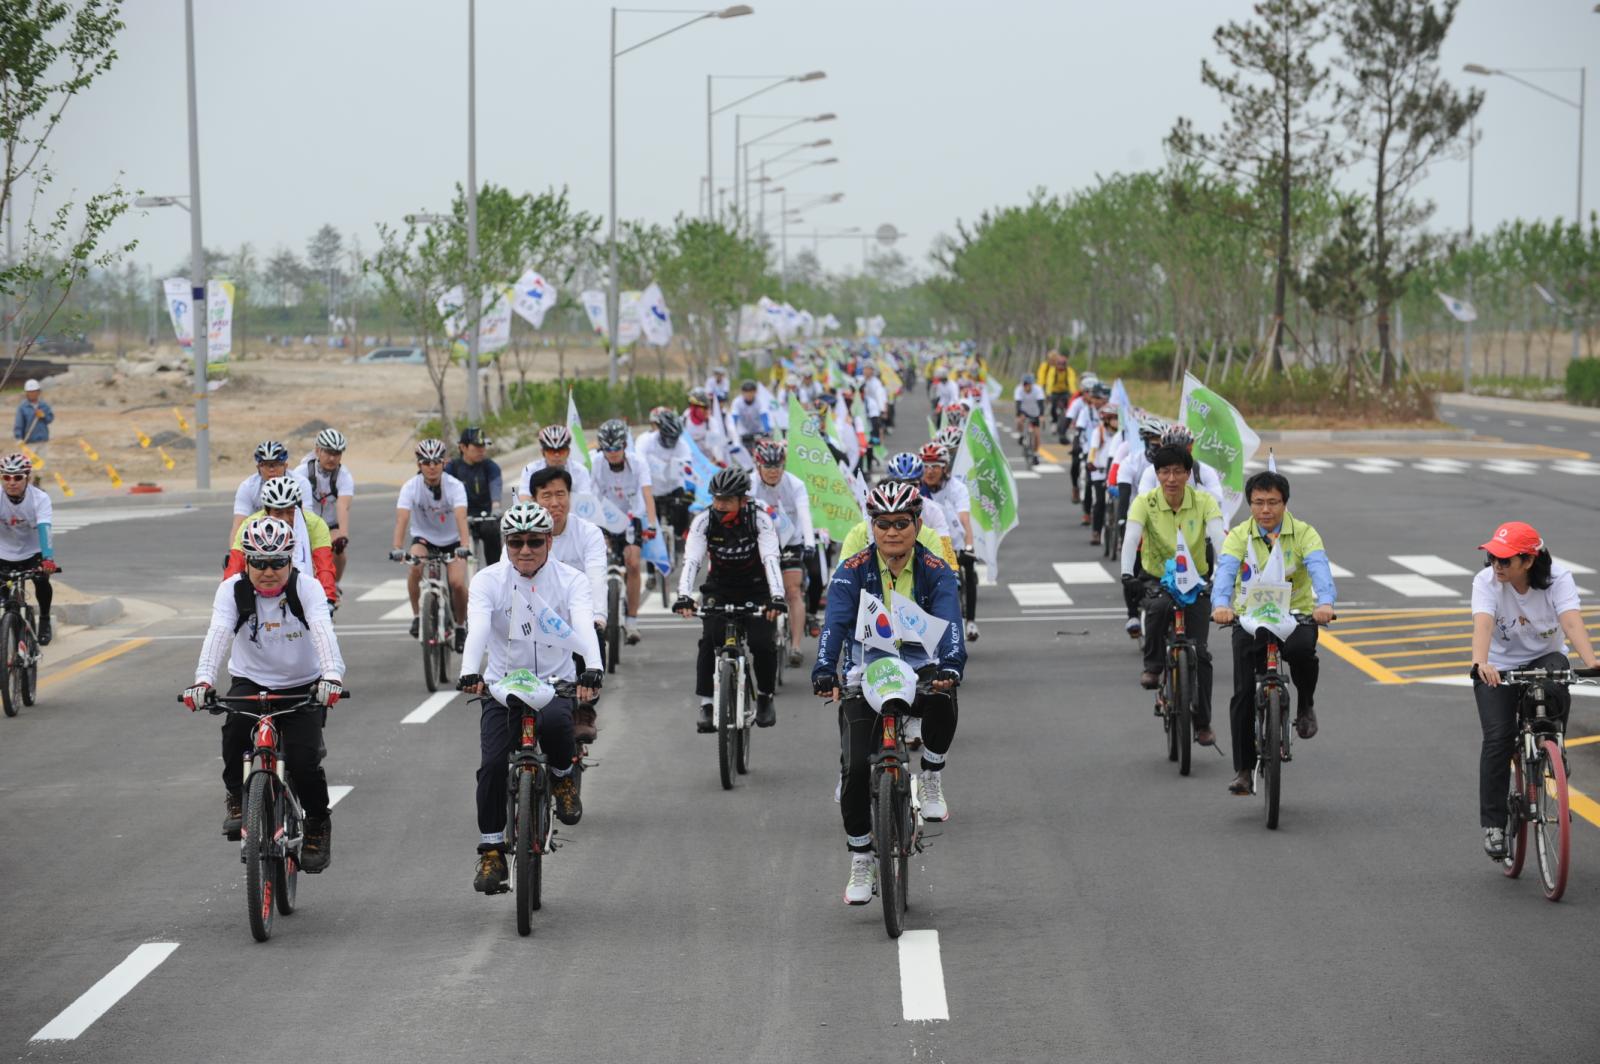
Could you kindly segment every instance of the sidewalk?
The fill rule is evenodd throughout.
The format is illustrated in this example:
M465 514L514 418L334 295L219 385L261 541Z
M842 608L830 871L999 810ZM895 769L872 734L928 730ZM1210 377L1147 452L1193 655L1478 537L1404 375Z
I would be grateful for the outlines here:
M1600 408L1588 407L1553 401L1533 401L1499 397L1469 395L1464 393L1440 393L1435 395L1435 402L1471 409L1487 410L1596 423L1600 423Z

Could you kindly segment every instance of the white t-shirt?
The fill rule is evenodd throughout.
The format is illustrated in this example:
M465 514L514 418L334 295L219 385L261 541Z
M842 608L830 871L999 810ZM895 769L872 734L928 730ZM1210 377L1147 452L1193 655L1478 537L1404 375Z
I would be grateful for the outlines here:
M532 474L548 467L542 456L534 459L525 465L519 474L517 480L510 488L513 501L530 500L529 485ZM594 494L594 488L590 472L581 461L575 461L570 458L564 466L572 480L570 491L572 495L585 494Z
M769 404L758 395L752 401L746 402L742 394L727 404L727 411L732 418L737 433L741 436L763 436L769 431L770 411Z
M809 495L803 481L793 474L785 472L777 485L768 485L757 475L751 478L751 497L771 510L775 528L779 529L780 545L784 547L799 546L810 547L816 545L809 504ZM786 520L778 521L776 513L781 513Z
M303 626L289 609L286 591L270 597L257 594L255 619L242 627L235 638L234 627L238 620L234 587L247 576L239 574L222 581L214 596L212 617L195 671L195 682L216 683L223 656L232 648L227 660L228 673L235 679L246 678L266 688L277 689L301 686L322 679L342 679L345 668L336 639L324 589L313 577L296 569L297 591L307 624Z
M965 531L958 518L961 513L971 514L970 490L964 481L948 474L939 488L931 493L931 498L938 503L949 517L948 523L953 546L958 551L966 548Z
M261 492L263 479L259 473L254 473L243 480L236 491L233 512L235 516L245 517L262 508L261 503ZM299 470L290 467L286 475L296 480L300 487L302 505L311 505L313 498L313 489L311 484Z
M419 472L402 486L397 501L397 510L410 510L409 534L436 547L459 544L459 529L455 519L455 512L458 508L464 510L468 505L465 487L461 481L447 473L441 473L440 496L436 499Z
M673 447L666 447L661 440L659 431L651 430L638 437L635 442L635 452L648 464L654 493L659 496L668 494L682 487L692 468L692 459L687 441L680 434Z
M865 380L861 387L861 393L865 407L866 417L880 417L885 413L889 400L887 389L881 380L876 375Z
M329 475L318 467L314 453L303 457L294 469L310 483L311 492L303 497L303 504L326 521L331 529L338 527L337 499L342 498L355 498L353 475L341 464L335 474Z
M1549 653L1567 654L1568 647L1558 619L1560 614L1581 609L1579 596L1572 574L1559 564L1552 564L1550 587L1542 590L1531 587L1526 595L1519 595L1510 584L1501 584L1495 578L1492 568L1486 567L1478 572L1472 581L1471 608L1473 614L1488 614L1493 618L1488 657L1489 664L1499 670L1521 666Z
M954 381L948 380L936 382L933 393L934 406L938 409L959 402L961 397L959 387Z
M1045 398L1043 391L1036 385L1026 389L1020 384L1015 388L1013 396L1018 413L1035 419L1042 415L1043 405Z
M42 553L37 530L39 525L50 524L52 520L53 506L49 496L39 488L28 484L19 501L13 502L9 496L0 491L0 559L10 562L20 562Z
M650 465L629 449L624 452L623 469L614 471L601 451L591 451L591 476L596 497L608 499L625 513L644 521L647 517L644 498L646 492L653 492Z
M578 677L571 649L531 639L510 638L513 610L526 610L531 598L530 589L572 628L587 668L599 668L601 658L595 629L589 583L582 572L551 558L531 579L520 576L508 559L488 566L477 573L469 584L468 635L461 660L461 676L478 672L487 652L487 663L480 672L486 682L495 683L513 670L527 668L541 678L573 681Z
M562 533L551 538L551 557L587 574L590 583L592 604L606 602L607 563L608 559L607 545L602 530L592 523L574 515L569 515Z

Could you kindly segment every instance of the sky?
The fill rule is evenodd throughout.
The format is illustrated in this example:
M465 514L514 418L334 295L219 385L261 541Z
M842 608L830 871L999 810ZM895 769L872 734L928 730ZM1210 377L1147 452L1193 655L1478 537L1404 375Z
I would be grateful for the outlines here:
M822 69L825 80L782 85L716 119L713 162L719 187L730 179L734 115L839 115L835 122L802 125L763 144L832 139L820 152L801 150L776 167L824 154L840 160L785 179L790 203L843 192L842 203L809 211L788 237L790 253L821 231L892 224L906 235L897 248L923 271L935 238L989 207L1022 202L1036 186L1062 193L1094 183L1097 175L1162 165L1162 141L1180 114L1214 130L1223 110L1198 77L1218 24L1250 16L1248 0L753 0L753 16L698 22L617 62L619 216L659 222L696 210L706 164L706 74L789 76ZM197 0L195 13L204 240L210 248L303 249L313 230L330 222L371 252L378 222L398 223L408 211L444 210L467 171L467 0L279 0L271 4ZM606 214L609 7L594 0L477 0L477 170L479 179L524 192L567 185L576 207ZM1465 62L1499 68L1575 67L1600 56L1600 16L1592 0L1464 0L1441 62L1457 86L1485 89L1476 162L1475 222L1480 231L1513 217L1572 218L1576 185L1578 111L1511 81L1460 74ZM116 179L152 195L189 191L182 0L127 0L117 64L71 107L52 141L58 190L98 191ZM188 218L178 209L133 211L115 235L140 241L132 259L168 271L189 254ZM1422 190L1439 205L1433 228L1464 229L1467 212L1467 163L1449 159L1435 165ZM626 12L617 16L619 49L671 27L688 16ZM1584 210L1600 208L1600 139L1590 106ZM817 241L825 267L858 270L863 249L857 239ZM1576 72L1523 75L1570 99L1579 95ZM730 79L713 82L717 107L770 82ZM784 124L774 118L741 119L743 140ZM1357 166L1341 176L1353 188L1368 176ZM771 198L767 221L776 238L777 197Z

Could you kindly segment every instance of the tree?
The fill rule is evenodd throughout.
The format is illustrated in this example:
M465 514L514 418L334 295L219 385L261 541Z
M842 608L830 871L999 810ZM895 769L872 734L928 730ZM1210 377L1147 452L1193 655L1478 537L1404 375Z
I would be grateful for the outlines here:
M1349 346L1343 348L1335 331L1335 352L1346 364L1346 391L1350 390L1356 357L1359 353L1357 322L1367 313L1371 298L1371 246L1362 200L1349 196L1340 200L1338 229L1297 284L1313 313L1327 314L1346 326Z
M1202 60L1201 81L1219 94L1230 115L1216 137L1196 133L1188 119L1180 119L1168 139L1169 147L1182 156L1207 160L1229 174L1242 173L1252 182L1273 186L1277 198L1271 368L1281 372L1293 223L1292 191L1299 180L1324 178L1338 160L1330 145L1330 127L1337 116L1331 109L1320 114L1317 107L1330 92L1329 71L1311 55L1329 35L1324 3L1313 0L1265 0L1254 6L1256 22L1231 22L1216 29L1212 39L1233 70L1224 71Z
M272 293L274 305L280 308L296 305L300 302L302 288L305 282L305 268L289 248L280 247L267 262L262 279L265 287Z
M1439 75L1439 52L1452 23L1459 0L1444 0L1438 9L1430 0L1349 0L1340 10L1337 32L1345 54L1339 62L1353 81L1345 93L1344 127L1364 160L1372 164L1371 205L1373 230L1372 273L1383 385L1393 384L1397 372L1390 339L1390 310L1403 291L1406 272L1418 261L1417 249L1407 241L1432 213L1433 203L1415 198L1415 188L1433 160L1448 152L1484 99L1480 90L1460 95Z
M385 307L412 326L419 335L431 380L435 388L441 427L446 439L453 437L455 431L448 408L446 382L452 359L450 340L436 347L430 338L444 334L444 321L438 309L439 301L456 282L464 266L464 256L455 255L448 223L434 223L422 228L411 222L403 233L380 223L378 227L380 247L374 257L363 264L363 272L378 279Z
M696 337L696 350L703 354L702 368L708 368L718 337L728 335L730 326L736 322L740 306L757 299L766 279L767 262L765 250L756 239L742 231L739 219L712 220L679 216L675 221L668 255L659 265L658 279L669 306L676 308L680 320L692 322Z
M307 242L306 261L312 276L324 286L326 313L330 328L335 313L336 295L341 277L339 265L343 250L343 239L338 229L330 224L324 224Z
M246 326L247 308L255 299L259 265L252 245L245 241L228 260L227 272L235 287L234 330L238 338L238 359L247 358L246 341Z

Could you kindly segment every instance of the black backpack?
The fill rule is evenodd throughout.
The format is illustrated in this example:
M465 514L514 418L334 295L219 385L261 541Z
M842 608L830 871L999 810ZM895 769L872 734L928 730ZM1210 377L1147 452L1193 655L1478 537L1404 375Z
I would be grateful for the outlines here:
M234 587L234 598L237 614L234 633L238 633L248 621L252 627L252 640L256 639L257 627L255 623L256 609L256 592L247 575L241 575ZM298 592L298 570L291 566L284 592L290 613L309 631L309 625Z

